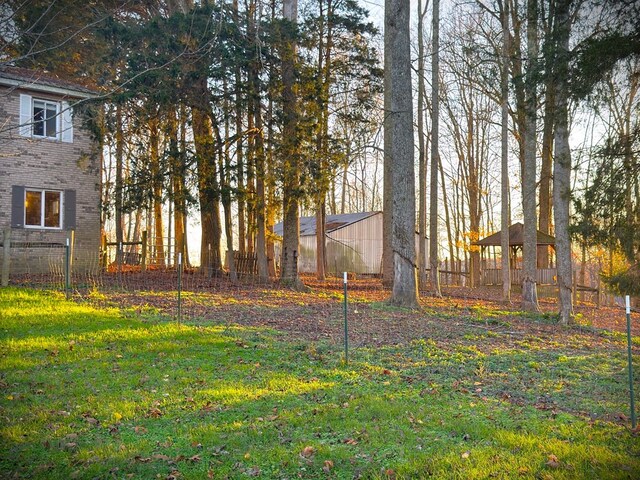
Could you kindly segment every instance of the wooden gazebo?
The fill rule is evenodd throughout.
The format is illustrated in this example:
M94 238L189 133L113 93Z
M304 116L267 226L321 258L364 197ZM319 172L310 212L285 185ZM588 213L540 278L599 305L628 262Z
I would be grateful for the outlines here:
M501 233L500 231L473 243L481 248L481 285L498 285L502 283L501 271L499 258L496 254L496 247L501 247ZM524 225L518 222L509 227L509 237L511 276L512 284L522 284L522 252L524 233ZM537 284L556 284L555 251L555 237L537 230L537 240L538 252L542 248L551 248L553 255L549 255L549 264L542 268L538 265L537 274Z

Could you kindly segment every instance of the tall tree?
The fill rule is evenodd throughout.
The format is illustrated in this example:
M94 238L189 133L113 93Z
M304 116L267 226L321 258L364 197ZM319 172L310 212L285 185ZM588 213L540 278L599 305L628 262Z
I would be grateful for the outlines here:
M538 0L527 0L527 54L528 58L525 85L525 110L524 155L524 163L522 184L523 192L522 203L524 217L523 254L522 306L524 310L539 311L537 295L537 240L536 189L537 121L537 94L538 76L537 71L538 59L538 19L539 13Z
M541 154L541 162L539 186L539 197L538 228L542 233L552 234L552 194L551 190L553 159L553 151L555 92L555 83L552 75L544 75L544 103ZM554 17L554 9L555 1L550 1L545 16L543 58L545 71L549 72L552 68L553 56L553 40L552 21ZM537 254L537 263L539 268L549 268L549 246L539 246Z
M439 154L439 73L440 37L439 33L440 17L439 9L440 5L440 0L433 0L432 27L432 113L431 146L430 191L430 246L429 250L430 266L430 274L433 291L437 298L441 296L439 273L438 244L438 165L440 161Z
M302 288L303 285L298 275L297 260L299 253L299 237L300 233L299 218L299 201L301 194L301 183L300 178L301 172L298 148L298 111L296 95L294 91L296 58L297 54L296 31L298 12L298 5L297 0L283 0L283 16L285 20L282 31L283 35L281 48L282 68L282 97L284 121L283 128L283 210L283 234L281 272L281 281L295 288Z
M509 158L509 129L508 125L509 117L509 53L510 49L509 42L510 37L509 26L509 0L503 0L501 16L502 24L502 44L501 67L501 247L502 291L502 300L510 303L511 295L510 250L509 228L510 224L510 203Z
M571 192L571 152L569 142L569 113L568 109L569 91L569 41L571 29L571 21L569 13L570 1L560 2L556 5L555 32L555 57L553 74L555 79L556 91L555 105L556 113L556 125L554 143L555 153L553 169L553 194L555 231L556 235L557 274L559 293L560 324L566 325L573 322L571 241L569 231Z
M391 145L385 144L386 158L391 158L393 163L392 179L393 183L393 237L394 279L390 302L396 305L414 308L418 306L415 246L415 199L413 114L411 80L410 35L410 0L385 0L385 50L390 50L385 59L391 62L385 66L386 87L384 94L390 98L386 103L391 108L386 113L390 120L384 124L386 128L391 128Z
M418 260L419 284L421 289L425 290L427 285L427 225L426 221L427 185L427 156L425 144L425 133L424 122L426 110L425 101L426 97L425 78L425 57L424 20L429 2L426 0L423 9L422 0L418 0L418 26L417 30L418 38L418 105L417 118L419 154L418 168L419 186L418 230L419 234L418 251Z

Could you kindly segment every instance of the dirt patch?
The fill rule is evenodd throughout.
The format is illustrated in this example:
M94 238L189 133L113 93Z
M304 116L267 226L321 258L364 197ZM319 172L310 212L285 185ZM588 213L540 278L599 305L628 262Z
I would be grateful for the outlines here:
M576 306L577 325L566 327L558 326L555 316L557 306L554 298L541 298L540 303L542 314L530 314L519 311L520 296L515 292L509 305L499 301L500 289L451 287L443 288L443 298L437 298L426 292L420 298L422 309L418 311L391 308L385 302L391 293L377 279L349 280L347 314L350 344L356 347L404 344L417 339L428 339L442 345L456 343L488 352L495 348L516 348L522 341L543 347L547 342L561 342L578 351L597 346L608 349L611 336L607 331L626 332L625 311L619 307L597 307L588 303ZM182 297L181 313L183 318L198 322L273 328L295 339L341 343L344 337L343 286L341 278L320 282L311 278L304 279L311 292L299 292L273 285L263 285L247 281L232 283L225 279L208 279L195 276L187 279ZM117 290L103 284L101 291L108 291L105 302L141 312L151 310L177 317L177 301L172 272L154 272L145 276L129 277L130 288ZM637 336L640 328L640 315L633 313L632 332ZM139 287L152 284L155 288L148 292Z

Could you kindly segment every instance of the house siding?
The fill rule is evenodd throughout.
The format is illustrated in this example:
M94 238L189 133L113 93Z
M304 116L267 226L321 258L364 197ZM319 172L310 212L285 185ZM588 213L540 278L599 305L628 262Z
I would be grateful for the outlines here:
M76 268L87 268L98 263L100 240L100 156L97 147L77 115L73 116L73 143L68 143L53 139L31 138L20 136L18 128L20 121L20 94L25 93L39 99L58 101L65 100L73 103L72 99L18 88L8 88L0 86L0 232L11 226L12 196L12 186L17 185L29 188L60 190L76 190L76 220L74 252L74 261ZM47 243L64 245L71 234L70 230L50 230L34 228L12 228L11 241L19 244L25 242L36 244ZM15 248L12 252L11 273L46 273L37 271L45 268L34 258L42 254L35 249Z

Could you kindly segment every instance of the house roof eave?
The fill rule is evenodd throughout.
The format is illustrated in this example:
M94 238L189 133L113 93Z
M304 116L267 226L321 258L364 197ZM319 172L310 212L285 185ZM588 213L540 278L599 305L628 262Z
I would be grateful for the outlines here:
M46 85L42 85L35 83L31 83L14 79L0 78L0 85L43 93L55 94L67 97L83 99L90 99L97 98L99 95L60 87Z

